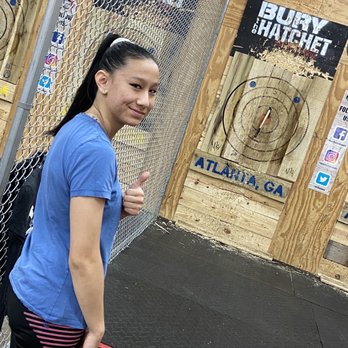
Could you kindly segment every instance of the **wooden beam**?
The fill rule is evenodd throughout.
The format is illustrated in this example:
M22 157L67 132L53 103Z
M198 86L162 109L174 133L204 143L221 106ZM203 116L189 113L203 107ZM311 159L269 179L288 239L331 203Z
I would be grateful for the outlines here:
M340 64L338 69L329 95L326 101L313 137L297 181L290 192L280 219L269 251L276 259L304 270L317 274L319 265L332 232L340 213L348 191L348 155L346 154L329 196L308 188L310 181L329 131L331 127L348 82L348 66Z
M232 28L233 24L239 25L238 19L234 19L233 11L235 4L239 5L238 18L244 8L246 1L232 1L228 8L211 57L196 103L186 130L186 135L179 150L167 188L161 206L160 215L168 219L173 219L190 165L190 163L198 144L214 102L230 53L236 33L236 28Z

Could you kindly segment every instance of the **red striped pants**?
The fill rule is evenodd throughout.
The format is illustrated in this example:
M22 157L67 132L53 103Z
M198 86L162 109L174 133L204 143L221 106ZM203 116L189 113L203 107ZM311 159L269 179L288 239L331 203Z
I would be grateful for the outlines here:
M9 290L7 296L7 313L12 334L11 337L11 348L78 348L82 346L85 330L71 328L66 326L58 325L47 322L27 309L18 299L9 285Z

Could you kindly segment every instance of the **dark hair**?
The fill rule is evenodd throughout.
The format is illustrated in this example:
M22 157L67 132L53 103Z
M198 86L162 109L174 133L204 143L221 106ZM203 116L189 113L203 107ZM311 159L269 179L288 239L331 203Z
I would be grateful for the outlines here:
M88 71L76 93L72 102L64 118L60 122L60 123L46 133L50 135L55 136L62 127L65 124L81 112L85 111L91 107L95 99L98 90L95 80L95 75L97 71L102 70L112 73L127 64L127 59L131 58L136 59L151 59L157 63L157 62L153 55L144 48L132 42L127 41L123 41L111 46L111 45L115 39L120 38L120 36L116 34L108 34L100 45L91 65Z

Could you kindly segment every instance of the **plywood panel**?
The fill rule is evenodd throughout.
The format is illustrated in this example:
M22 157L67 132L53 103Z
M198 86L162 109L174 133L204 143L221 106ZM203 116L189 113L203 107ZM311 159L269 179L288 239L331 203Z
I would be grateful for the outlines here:
M212 192L213 193L203 195L198 184L193 188L185 185L180 203L183 204L187 207L191 206L208 216L212 216L216 219L227 223L258 235L271 239L276 226L277 220L273 219L266 215L257 213L248 206L243 198L237 195L229 193L227 198L223 200ZM243 207L243 202L245 203Z
M203 195L213 196L222 201L223 202L228 202L232 205L240 206L246 209L246 208L258 214L270 218L268 219L278 220L283 206L283 204L267 197L256 194L248 190L214 178L209 177L203 174L190 170L184 185L197 190ZM199 189L196 188L198 184Z
M270 258L270 257L267 253L268 248L271 240L226 222L220 220L212 216L204 214L198 209L194 209L190 201L187 206L184 202L185 198L183 198L178 207L175 217L178 226L185 228L194 232L202 234L204 236L209 237L229 245L231 245L255 254L260 255L263 257Z
M248 0L231 0L225 14L224 25L225 27L229 27L234 29L238 29L247 1Z
M348 155L344 160L329 196L307 188L325 140L330 129L348 80L348 66L340 66L333 82L333 86L326 102L316 130L316 138L313 139L297 181L290 192L271 245L270 252L277 259L313 273L317 272L328 241L347 194L348 186L347 170L348 166Z
M348 24L347 14L348 12L348 4L346 0L325 0L327 1L322 1L322 5L321 5L319 10L318 15L319 16L328 20L346 25Z
M278 174L279 177L289 180L293 182L297 179L307 151L310 143L314 134L315 128L317 124L323 108L323 105L327 97L331 87L331 82L315 76L312 81L308 79L298 77L297 79L303 79L310 83L308 93L306 96L306 107L302 109L301 114L299 118L300 120L298 127L306 127L306 132L304 138L299 140L296 137L292 137L289 144L289 148L294 150L286 155L281 164ZM308 111L306 110L308 105Z
M0 79L0 100L6 101L11 103L13 102L16 85L8 82L4 80Z
M213 178L208 177L200 173L190 171L185 182L185 186L180 199L177 211L176 210L175 219L179 225L190 230L222 242L248 251L261 256L269 258L265 248L269 245L275 229L280 213L282 205L265 197L261 200L259 195L253 194L245 190Z
M231 94L236 87L242 82L246 80L254 60L254 58L237 52L234 56L229 58L229 64L227 64L226 75L222 82L223 84L221 93L217 95L215 104L211 114L209 117L209 122L204 135L204 139L200 148L202 150L218 156L221 154L226 138L226 134L230 128L233 117L233 110L243 90L241 89L236 93L234 93L232 97ZM228 107L225 109L226 100L228 100Z

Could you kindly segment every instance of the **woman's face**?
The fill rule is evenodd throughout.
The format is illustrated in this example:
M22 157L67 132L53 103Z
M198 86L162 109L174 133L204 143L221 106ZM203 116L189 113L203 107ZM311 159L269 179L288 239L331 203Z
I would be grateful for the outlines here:
M105 110L110 117L110 121L120 128L124 125L135 126L139 124L147 115L153 107L159 83L159 69L156 63L151 59L133 59L129 59L124 66L111 74L105 87L107 92L105 96Z

